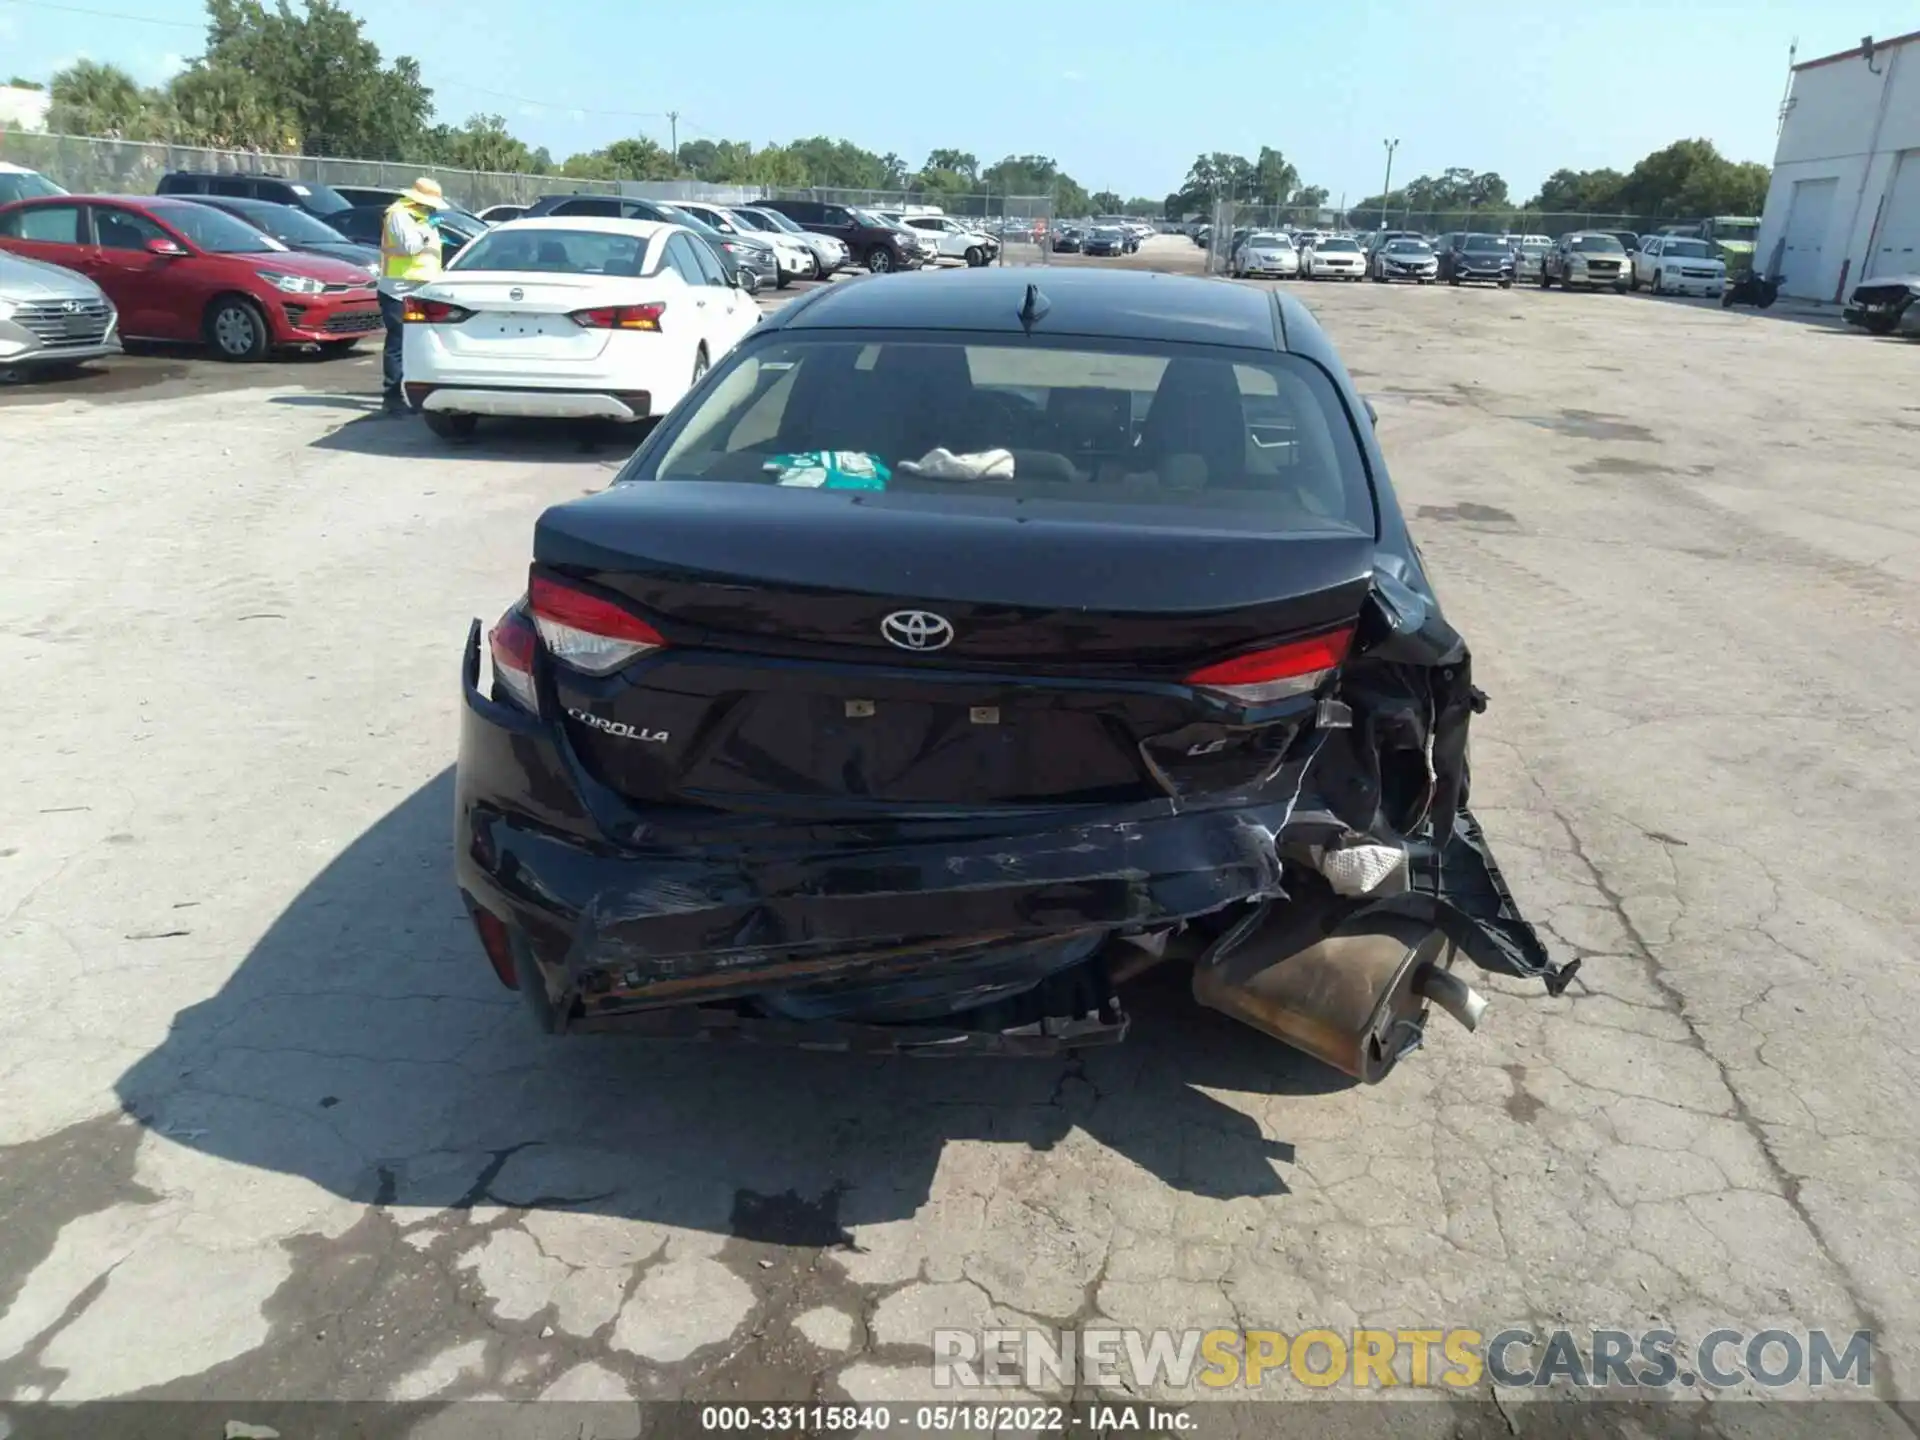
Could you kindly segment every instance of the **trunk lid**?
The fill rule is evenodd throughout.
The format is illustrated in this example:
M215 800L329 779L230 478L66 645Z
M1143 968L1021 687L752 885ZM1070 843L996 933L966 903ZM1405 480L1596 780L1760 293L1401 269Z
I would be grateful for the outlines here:
M1117 507L685 482L637 482L549 510L536 528L535 568L620 601L657 629L668 646L601 679L557 669L567 728L584 761L603 781L639 801L934 806L1099 802L1242 787L1272 769L1313 707L1307 701L1246 715L1182 682L1198 666L1285 639L1353 624L1372 582L1373 538L1346 530L1287 535L1226 528L1237 516L1202 522L1192 510L1116 520Z
M456 304L474 312L465 322L435 327L443 347L450 356L480 358L512 357L517 360L573 362L597 358L608 344L611 330L582 327L569 317L573 311L599 306L646 303L656 298L649 285L610 286L604 276L583 274L489 272L482 278L464 278L456 271L420 290L422 297Z

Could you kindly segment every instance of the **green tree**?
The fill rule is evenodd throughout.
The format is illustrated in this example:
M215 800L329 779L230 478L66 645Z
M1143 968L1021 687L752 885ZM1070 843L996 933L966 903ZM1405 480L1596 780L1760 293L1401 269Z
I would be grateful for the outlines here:
M15 75L6 82L7 87L35 91L43 91L46 87L40 82Z
M834 140L822 135L792 142L787 148L798 160L806 173L805 185L823 188L880 190L888 188L889 172L885 158L843 140Z
M1621 208L1621 187L1625 178L1618 170L1607 168L1579 171L1563 168L1555 171L1543 182L1538 193L1527 202L1525 209L1547 213L1613 212Z
M140 86L129 73L112 65L81 59L52 77L47 127L53 132L140 140L162 138L166 120L157 96Z
M1094 214L1101 215L1121 214L1124 202L1121 196L1116 192L1104 190L1093 194L1089 198L1089 203Z
M973 153L954 149L937 149L930 152L923 172L943 171L950 172L965 180L969 188L977 189L980 177L980 167L978 159Z
M1723 157L1709 140L1693 139L1677 141L1644 157L1624 178L1618 195L1626 213L1651 217L1691 217L1718 214L1757 214L1763 206L1769 173L1766 166L1751 163L1737 164Z
M1279 206L1287 204L1299 185L1300 177L1296 167L1278 150L1263 145L1252 167L1251 181L1254 198L1263 206Z
M446 130L437 139L435 158L439 163L462 169L510 173L532 172L534 163L533 151L508 130L504 117L496 114L476 114L456 129Z
M981 173L981 183L996 196L1051 196L1055 215L1059 217L1085 216L1093 212L1092 198L1084 188L1061 170L1053 158L1035 154L1007 156Z
M1246 200L1253 197L1255 164L1243 157L1223 152L1212 152L1197 156L1180 189L1168 197L1166 204L1168 213L1210 215L1216 201L1235 198Z
M571 178L601 180L664 180L678 178L680 173L667 149L646 136L614 142L600 150L572 155L560 166L559 174Z
M704 139L682 142L673 158L690 177L702 180L712 180L719 148L715 141Z
M193 69L230 71L252 77L271 106L294 116L303 152L398 160L417 151L432 111L432 92L422 83L417 63L404 55L385 65L378 47L364 36L362 21L331 0L303 0L303 11L297 14L289 0L279 0L272 10L258 0L208 0L209 28L206 54L194 63Z
M194 68L175 76L166 91L171 113L170 136L177 142L229 149L257 149L279 153L299 146L298 122L289 109L276 103L250 74L225 68Z

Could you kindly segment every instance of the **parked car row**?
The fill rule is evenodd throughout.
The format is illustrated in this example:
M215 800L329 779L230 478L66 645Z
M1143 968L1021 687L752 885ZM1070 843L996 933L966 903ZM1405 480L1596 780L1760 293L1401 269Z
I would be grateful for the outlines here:
M161 177L155 196L70 195L45 177L16 166L0 166L0 250L16 258L0 287L0 369L71 365L119 350L122 339L207 344L220 358L251 361L283 346L343 350L383 328L373 287L379 273L379 244L387 210L401 192L372 187L334 186L271 175L176 171ZM975 267L998 259L1002 239L930 209L884 212L814 201L769 199L753 205L658 201L628 196L555 194L521 205L491 207L483 217L453 205L435 214L445 266L505 222L527 219L622 219L684 229L719 271L730 293L824 279L855 263L875 272L917 269L946 258Z

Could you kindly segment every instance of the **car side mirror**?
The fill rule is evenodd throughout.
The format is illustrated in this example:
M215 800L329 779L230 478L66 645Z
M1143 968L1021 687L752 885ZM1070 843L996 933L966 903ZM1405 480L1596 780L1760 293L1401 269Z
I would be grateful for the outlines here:
M1377 411L1370 398L1362 397L1364 408L1369 418L1370 423L1377 427Z
M151 254L163 257L181 257L186 255L187 251L175 241L165 237L154 237L147 240L144 247Z

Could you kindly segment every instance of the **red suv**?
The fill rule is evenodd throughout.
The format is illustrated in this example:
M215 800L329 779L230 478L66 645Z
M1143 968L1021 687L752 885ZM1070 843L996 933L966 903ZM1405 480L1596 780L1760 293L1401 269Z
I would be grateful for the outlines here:
M124 338L207 343L222 360L259 360L276 345L344 350L383 327L371 272L362 266L318 255L295 253L233 216L202 203L170 197L66 196L39 197L0 207L0 249L63 266L92 278L118 308Z

